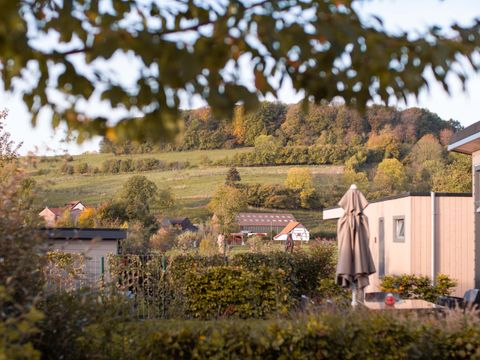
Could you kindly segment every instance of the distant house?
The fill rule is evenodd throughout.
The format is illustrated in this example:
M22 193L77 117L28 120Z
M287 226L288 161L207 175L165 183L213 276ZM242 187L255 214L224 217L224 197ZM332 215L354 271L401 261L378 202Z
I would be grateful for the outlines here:
M87 277L92 281L96 281L102 273L108 274L108 265L107 256L110 254L118 254L121 252L122 242L127 236L127 230L123 229L80 228L49 228L41 230L46 233L48 240L47 246L49 250L56 250L68 253L84 254L86 258L85 267Z
M274 240L282 241L286 241L288 234L291 234L294 241L309 241L310 237L309 231L300 223L296 221L292 221L286 225L284 229L274 237Z
M75 200L77 201L71 201L62 207L45 207L38 215L43 218L47 227L54 227L59 219L65 211L69 212L71 216L73 221L75 222L81 212L87 208L81 201Z
M161 221L161 225L164 227L172 227L175 229L183 231L190 231L194 232L198 231L198 227L193 224L188 217L182 217L178 218L163 218Z
M291 222L296 220L292 214L288 213L239 213L236 218L236 220L241 232L256 233L262 233L269 234L273 232L278 233L283 229Z
M475 256L472 198L471 194L456 193L416 192L410 192L371 201L364 211L368 218L370 237L369 245L377 272L369 277L371 284L367 291L378 291L381 280L384 275L394 275L407 274L424 275L434 278L439 274L445 274L458 281L455 291L456 296L462 296L467 289L476 287L475 282L475 270L480 262L480 258ZM340 218L343 214L343 209L339 207L324 209L323 216L324 220Z

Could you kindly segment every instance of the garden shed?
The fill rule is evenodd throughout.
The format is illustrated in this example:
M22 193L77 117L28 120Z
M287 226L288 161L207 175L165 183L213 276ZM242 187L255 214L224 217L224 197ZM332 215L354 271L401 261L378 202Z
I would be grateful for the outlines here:
M107 256L110 254L116 254L120 253L122 240L126 239L127 235L127 230L123 229L75 228L53 228L42 230L46 232L48 239L48 250L57 250L69 253L82 254L86 256L85 267L86 276L93 281L98 280L102 273L107 273Z
M445 274L456 280L458 284L455 290L455 295L462 296L467 289L475 287L475 270L478 260L475 256L474 248L472 198L471 194L451 193L406 193L377 200L371 201L365 210L369 222L370 238L370 247L377 272L370 277L370 286L366 291L378 291L381 279L385 275L394 275L407 274L424 275L435 278L437 274ZM343 209L337 207L324 210L323 216L324 220L340 218L343 214Z

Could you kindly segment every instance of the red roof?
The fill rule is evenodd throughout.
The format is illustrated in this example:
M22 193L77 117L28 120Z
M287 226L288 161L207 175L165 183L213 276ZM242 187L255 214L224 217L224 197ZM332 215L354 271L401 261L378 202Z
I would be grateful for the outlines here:
M47 208L51 211L57 216L60 216L65 210L65 208L63 207L56 207L52 208Z
M296 221L292 221L279 233L274 237L277 237L281 235L290 233L292 230L299 226L303 227L304 226L300 223Z
M283 226L287 225L290 221L296 221L293 215L289 213L239 213L236 218L237 222L239 226Z

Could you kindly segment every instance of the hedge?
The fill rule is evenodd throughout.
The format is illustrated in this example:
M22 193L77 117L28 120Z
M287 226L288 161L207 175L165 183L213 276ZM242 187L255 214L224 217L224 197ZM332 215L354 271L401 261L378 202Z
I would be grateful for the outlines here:
M443 319L430 317L402 316L397 313L353 311L340 312L332 311L321 311L312 316L300 315L294 320L242 321L154 321L126 323L98 322L86 326L81 336L72 339L65 349L66 358L125 359L344 359L449 359L478 358L480 354L480 325L478 317L449 314ZM51 339L50 347L55 348L55 339Z
M166 259L166 273L162 269L162 258L158 256L114 256L109 259L110 277L116 281L116 285L121 291L130 292L135 295L137 313L139 317L154 318L208 319L225 317L262 318L282 314L298 305L302 294L313 298L317 296L321 279L333 279L335 268L335 244L325 243L320 245L311 245L309 252L297 251L292 254L282 252L237 254L232 257L180 255Z

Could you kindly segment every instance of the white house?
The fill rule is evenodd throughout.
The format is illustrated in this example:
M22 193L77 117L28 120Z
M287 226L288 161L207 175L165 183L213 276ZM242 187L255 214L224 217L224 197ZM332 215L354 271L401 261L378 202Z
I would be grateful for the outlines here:
M292 221L287 224L283 230L274 237L274 240L282 241L286 241L289 233L292 235L293 240L298 241L309 241L310 237L309 231L300 223L296 221Z

